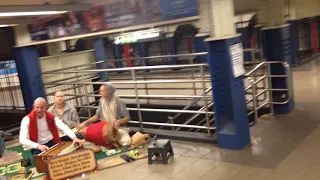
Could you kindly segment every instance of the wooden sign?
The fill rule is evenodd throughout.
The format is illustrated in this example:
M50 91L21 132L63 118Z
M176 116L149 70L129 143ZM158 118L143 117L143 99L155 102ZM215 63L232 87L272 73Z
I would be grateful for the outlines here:
M97 162L96 160L94 151L90 149L82 149L65 155L54 157L50 159L47 166L48 166L48 173L49 177L53 180L60 180L69 178L86 173L92 171L94 171L97 167Z

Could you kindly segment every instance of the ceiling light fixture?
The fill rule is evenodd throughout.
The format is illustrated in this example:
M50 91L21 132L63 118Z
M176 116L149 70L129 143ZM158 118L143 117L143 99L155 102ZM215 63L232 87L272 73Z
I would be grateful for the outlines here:
M0 28L4 27L8 27L15 26L18 24L0 24Z
M10 12L0 13L0 17L7 17L24 16L31 16L46 15L50 15L61 14L66 12L68 11L36 11L32 12Z

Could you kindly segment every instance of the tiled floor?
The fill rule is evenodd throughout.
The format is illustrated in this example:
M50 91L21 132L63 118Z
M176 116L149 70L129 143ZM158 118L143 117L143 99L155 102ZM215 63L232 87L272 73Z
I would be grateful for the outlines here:
M295 180L316 180L320 179L320 126L318 126L320 119L320 58L317 60L293 69L294 89L296 107L294 111L287 115L280 115L259 120L258 124L251 128L252 145L240 151L235 151L220 149L215 145L176 141L172 142L176 156L171 159L169 165L156 164L152 165L148 165L146 159L141 160L117 167L98 172L97 174L89 174L84 178L74 178L77 179L89 179L96 180L115 179L122 180L127 179L134 180L138 179L159 180L173 179L190 180L200 179L207 180Z

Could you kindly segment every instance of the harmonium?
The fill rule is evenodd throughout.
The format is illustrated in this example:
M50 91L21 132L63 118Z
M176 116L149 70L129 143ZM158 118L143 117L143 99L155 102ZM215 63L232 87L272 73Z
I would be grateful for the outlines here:
M72 141L63 141L51 147L50 149L39 154L34 156L35 161L36 165L36 168L39 173L46 173L47 171L47 161L54 157L72 152L82 147L78 144L74 144L74 146Z

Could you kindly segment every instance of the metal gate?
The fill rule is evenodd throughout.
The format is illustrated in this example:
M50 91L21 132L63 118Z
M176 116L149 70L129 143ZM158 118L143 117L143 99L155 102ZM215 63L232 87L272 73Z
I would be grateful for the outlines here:
M22 92L20 86L20 82L18 76L17 70L16 69L16 65L14 60L10 60L8 61L1 61L0 64L0 109L3 110L23 110L25 109Z

